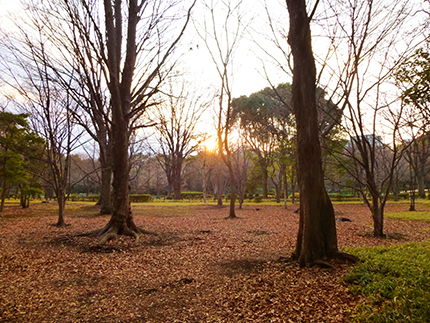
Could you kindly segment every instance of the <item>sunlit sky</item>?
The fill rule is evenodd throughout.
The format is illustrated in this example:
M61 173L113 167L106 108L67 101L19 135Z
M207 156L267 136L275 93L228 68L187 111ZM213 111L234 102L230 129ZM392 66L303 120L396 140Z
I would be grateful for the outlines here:
M290 77L281 70L275 61L268 56L262 49L275 56L284 67L287 61L273 44L264 6L264 0L245 0L243 3L244 21L252 20L242 38L232 61L232 72L230 79L233 96L248 95L270 85L263 72L266 71L271 82L275 85L281 82L291 82ZM183 40L181 63L178 66L187 76L193 82L205 92L209 87L215 91L220 87L220 81L213 63L202 39L198 37L194 31L195 24L191 23ZM283 29L285 35L288 28L288 14L284 0L272 0L267 2L276 30ZM20 12L19 1L7 0L0 0L0 5L2 9L0 13L0 25L3 30L8 27L4 16L8 11L18 16ZM202 21L203 11L200 3L195 9L194 13L197 23ZM213 125L213 114L207 113L204 129ZM314 51L324 50L324 45L318 44L318 39L314 37ZM288 47L285 39L281 37L284 47Z
M264 26L265 14L262 0L248 0L243 2L243 12L246 12L245 19L253 19L253 23L249 25L240 42L232 63L234 74L231 76L233 96L248 95L269 85L263 71L263 64L272 71L270 76L274 83L283 81L283 75L277 71L270 69L267 57L251 37L256 37L257 41L267 47L270 43L258 35L258 33L264 33L263 29L269 26ZM183 56L181 65L189 74L194 75L197 82L203 86L217 86L218 81L218 77L213 63L202 40L194 33L194 24L190 23L187 32L187 37L184 37L183 41L190 45L191 50ZM0 25L3 30L8 28L12 25L5 16L9 14L18 15L23 11L19 0L0 0L0 6L2 9L0 13ZM288 22L287 15L287 10L284 1L276 0L271 3L271 9L277 14L281 14L279 8L284 11L285 17L285 21ZM194 12L197 21L202 16L200 13L202 9L201 5L196 5Z

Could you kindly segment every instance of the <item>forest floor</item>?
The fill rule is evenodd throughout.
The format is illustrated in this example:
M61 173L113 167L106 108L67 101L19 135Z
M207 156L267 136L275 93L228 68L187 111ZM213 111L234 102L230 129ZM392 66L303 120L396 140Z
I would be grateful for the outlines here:
M168 207L164 206L132 206L135 221L139 226L157 234L140 236L138 241L123 236L100 247L96 239L76 235L103 227L109 220L109 216L99 216L96 208L87 205L69 204L66 215L66 222L71 225L63 229L51 225L56 222L56 203L43 204L35 202L26 210L8 205L0 221L0 322L253 322L348 322L357 304L364 299L351 293L341 279L352 264L334 263L336 269L308 268L301 269L295 264L287 266L277 259L290 256L294 248L298 227L298 215L293 212L297 207L289 206L287 210L280 206L248 205L237 211L238 219L226 220L228 209L209 206ZM337 222L339 248L388 245L427 240L430 235L430 222L405 221L386 218L385 231L389 236L385 240L371 237L372 221L368 208L363 205L335 205L336 216L348 218L352 222ZM407 211L407 204L389 204L386 211Z

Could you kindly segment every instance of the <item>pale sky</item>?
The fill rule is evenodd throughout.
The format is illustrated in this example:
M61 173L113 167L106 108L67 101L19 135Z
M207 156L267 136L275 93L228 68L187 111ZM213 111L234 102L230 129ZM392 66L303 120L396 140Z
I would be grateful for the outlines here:
M282 72L279 67L270 62L271 60L251 38L257 39L259 45L272 55L276 56L284 67L287 63L279 51L268 38L272 38L262 0L244 0L245 21L252 16L253 20L240 43L239 48L233 58L233 82L232 86L233 98L242 95L248 95L270 85L264 76L263 63L267 70L271 81L275 85L281 82L291 82L289 76ZM185 45L181 48L185 50L180 68L187 72L191 81L203 88L212 86L216 89L219 85L219 78L203 41L193 33L193 26L191 22L184 40ZM284 36L288 27L288 14L284 0L267 0L271 17L277 28L284 29ZM8 28L3 17L7 10L19 15L19 1L13 0L0 0L0 5L2 9L0 13L0 28ZM325 51L324 41L314 37L314 52ZM196 19L202 19L201 7L195 10ZM285 38L279 37L284 47L288 52L288 47ZM313 26L313 35L316 36L316 22ZM421 5L423 0L412 0L419 1ZM321 2L322 7L325 2Z

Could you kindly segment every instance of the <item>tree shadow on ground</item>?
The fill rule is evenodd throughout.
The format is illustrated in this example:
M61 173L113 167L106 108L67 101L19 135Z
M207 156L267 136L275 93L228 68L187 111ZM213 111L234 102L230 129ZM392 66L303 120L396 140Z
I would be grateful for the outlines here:
M267 262L263 260L251 259L236 259L238 260L233 260L225 262L221 262L217 264L225 276L231 277L237 275L255 273L259 272L263 269Z

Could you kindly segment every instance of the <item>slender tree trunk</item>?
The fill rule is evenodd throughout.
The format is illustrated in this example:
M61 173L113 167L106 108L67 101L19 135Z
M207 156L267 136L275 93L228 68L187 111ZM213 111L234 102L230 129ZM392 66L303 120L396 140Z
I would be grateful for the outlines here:
M207 186L203 185L203 201L206 205L207 202L207 198L206 187Z
M280 174L282 190L284 194L284 199L283 197L284 203L284 208L287 209L288 190L288 186L286 170L286 165L280 165Z
M229 158L228 167L229 171L230 183L230 205L229 214L228 218L236 218L235 210L236 192L236 179L235 172L232 165L231 160L230 152L227 152L227 154L226 158Z
M295 172L296 166L293 166L291 170L291 181L292 199L292 204L295 204L296 202L296 195L295 197L296 189L296 170Z
M416 211L415 204L416 197L415 194L415 187L416 177L415 175L412 179L411 177L411 184L410 199L411 197L410 207L409 211Z
M237 207L241 210L242 210L244 201L244 197L243 194L239 194L239 200L238 198L239 202L239 207Z
M280 203L281 189L282 182L281 181L277 184L273 184L275 185L276 195L276 203Z
M0 208L0 212L2 212L4 211L4 207L6 196L6 180L4 177L2 180L2 184L1 189L2 187L1 195Z
M325 189L320 144L315 94L316 88L316 69L311 44L310 19L306 13L306 0L286 0L290 18L290 28L288 40L291 47L294 60L292 94L292 104L296 118L297 130L297 161L300 192L300 221L296 249L292 257L299 261L300 266L310 266L329 257L333 257L338 254L337 239L334 209Z
M393 185L393 197L394 201L398 201L399 199L398 195L399 191L399 181L398 174L396 173Z
M265 199L269 198L268 197L268 177L267 164L265 160L264 159L260 159L260 163L262 171L262 184L263 194L262 198Z
M56 226L61 227L65 227L66 225L64 218L65 204L66 203L65 190L63 189L58 189L56 193L57 195L57 203L59 208L58 215L58 220Z
M217 190L216 194L217 198L217 206L221 207L223 205L222 198L222 191L221 186L222 188L222 183L221 170L219 165L218 168L218 174L216 182L217 184ZM221 158L220 159L221 161Z
M421 198L425 198L425 165L421 164L419 170L417 174L418 194L418 197Z
M384 211L384 207L382 203L379 203L378 197L376 196L372 196L372 214L374 225L374 230L373 235L376 237L385 237L384 230L384 215L383 217Z

